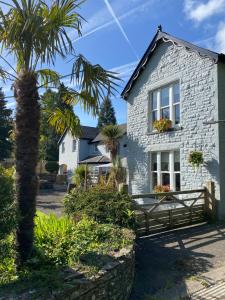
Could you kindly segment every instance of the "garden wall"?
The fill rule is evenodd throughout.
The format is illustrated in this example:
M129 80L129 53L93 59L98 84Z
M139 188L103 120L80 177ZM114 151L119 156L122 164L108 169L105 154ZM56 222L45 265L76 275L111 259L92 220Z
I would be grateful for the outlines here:
M80 300L124 300L128 299L130 294L133 282L134 276L135 261L133 248L122 251L117 259L104 267L95 278L91 279L87 279L83 278L79 279L75 277L74 281L71 277L70 285L72 285L70 288L54 297L49 299Z

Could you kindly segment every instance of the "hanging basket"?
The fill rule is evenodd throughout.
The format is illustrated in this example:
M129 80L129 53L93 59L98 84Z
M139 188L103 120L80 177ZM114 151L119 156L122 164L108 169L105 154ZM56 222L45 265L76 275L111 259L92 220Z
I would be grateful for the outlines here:
M188 161L194 168L197 167L197 168L204 163L203 153L200 151L194 151L190 152L189 156Z

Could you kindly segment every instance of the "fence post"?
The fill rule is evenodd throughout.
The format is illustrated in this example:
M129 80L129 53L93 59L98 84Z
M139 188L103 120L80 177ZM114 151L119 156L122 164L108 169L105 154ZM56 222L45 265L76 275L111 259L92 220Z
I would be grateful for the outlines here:
M216 220L216 208L215 191L215 183L212 181L207 181L205 185L205 213L207 217L209 220L214 221Z

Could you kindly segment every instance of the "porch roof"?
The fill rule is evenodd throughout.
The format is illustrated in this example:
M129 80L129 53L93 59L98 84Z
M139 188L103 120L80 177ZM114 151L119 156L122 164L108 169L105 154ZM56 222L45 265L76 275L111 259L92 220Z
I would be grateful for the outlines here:
M79 164L104 164L111 163L111 161L108 157L101 155L97 155L99 156L89 156L85 158L86 159L80 161Z

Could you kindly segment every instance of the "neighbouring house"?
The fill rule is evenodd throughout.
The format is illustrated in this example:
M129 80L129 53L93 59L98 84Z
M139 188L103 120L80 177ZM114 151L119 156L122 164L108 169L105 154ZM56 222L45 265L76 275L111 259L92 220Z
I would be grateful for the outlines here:
M110 154L106 150L106 148L103 142L103 137L98 128L86 126L81 126L82 135L78 138L73 138L71 134L66 130L58 142L59 146L59 174L67 174L68 182L79 164L86 164L88 165L93 177L97 176L106 172L108 172L111 165ZM120 126L122 130L122 135L119 141L119 146L118 153L122 160L124 167L126 167L127 138L126 137L126 124L122 124L118 126Z
M132 194L152 192L156 185L169 185L172 190L187 190L201 188L209 179L215 183L217 205L220 218L225 218L225 123L216 121L225 119L225 55L216 53L194 45L161 31L160 26L157 32L124 89L121 96L127 101L127 161L129 172L129 189ZM193 168L187 160L191 151L201 151L205 162L198 168ZM172 127L169 131L158 133L153 127L154 121L163 118L172 120Z

